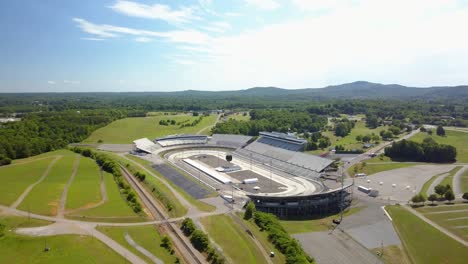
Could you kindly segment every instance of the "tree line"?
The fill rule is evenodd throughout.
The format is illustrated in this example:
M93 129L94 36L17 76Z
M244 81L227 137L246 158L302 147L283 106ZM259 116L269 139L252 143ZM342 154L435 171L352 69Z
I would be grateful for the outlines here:
M18 122L7 123L0 126L0 156L2 160L24 158L62 148L73 142L79 142L85 139L96 129L106 125L115 120L126 116L126 114L119 111L108 110L104 111L74 111L58 112L32 113L24 116L22 120Z
M447 163L456 161L457 152L456 148L450 145L436 143L432 138L425 138L422 143L418 143L413 141L406 140L404 139L398 142L393 143L391 147L386 147L384 151L385 155L395 160L410 161L434 162L437 163Z

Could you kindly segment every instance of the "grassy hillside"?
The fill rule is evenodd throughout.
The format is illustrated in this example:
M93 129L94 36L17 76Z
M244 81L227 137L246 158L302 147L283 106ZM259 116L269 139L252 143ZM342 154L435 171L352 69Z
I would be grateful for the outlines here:
M189 115L181 114L179 115L168 115L144 117L128 118L117 120L108 125L93 132L90 137L83 141L83 143L96 143L100 140L104 143L129 144L136 139L146 137L151 139L173 134L182 134L187 133L194 134L206 127L214 124L216 117L215 115L206 116L197 126L180 128L181 124L191 123L198 118ZM166 119L174 120L182 123L178 125L159 125L159 120L168 120ZM210 129L204 131L204 133L209 133Z
M95 161L90 158L82 157L74 180L71 185L68 192L66 203L66 209L76 209L84 206L98 203L101 199L100 186L100 179L99 168Z
M461 244L441 232L400 206L387 206L386 208L393 219L393 223L408 254L413 263L436 264L450 264L465 263L468 258L468 250Z

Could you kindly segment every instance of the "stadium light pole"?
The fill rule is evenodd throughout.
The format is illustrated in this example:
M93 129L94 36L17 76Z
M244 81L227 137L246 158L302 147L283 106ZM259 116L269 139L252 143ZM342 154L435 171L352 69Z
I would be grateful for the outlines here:
M270 159L270 191L272 188L272 159Z

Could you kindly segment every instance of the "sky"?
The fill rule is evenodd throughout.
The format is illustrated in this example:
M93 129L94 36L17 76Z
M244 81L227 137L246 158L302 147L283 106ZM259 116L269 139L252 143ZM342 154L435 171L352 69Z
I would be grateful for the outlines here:
M237 90L260 86L273 86L292 89L301 88L316 88L362 80L388 84L393 83L420 87L468 84L468 1L446 0L201 0L137 0L131 1L111 0L4 0L0 4L0 92L95 92L207 90Z

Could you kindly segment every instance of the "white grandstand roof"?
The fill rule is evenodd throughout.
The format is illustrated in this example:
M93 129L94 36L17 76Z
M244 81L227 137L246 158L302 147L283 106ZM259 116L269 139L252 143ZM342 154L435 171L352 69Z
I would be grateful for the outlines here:
M157 145L147 138L142 138L140 139L134 140L133 143L135 144L136 148L140 150L148 153L152 153L157 147Z

